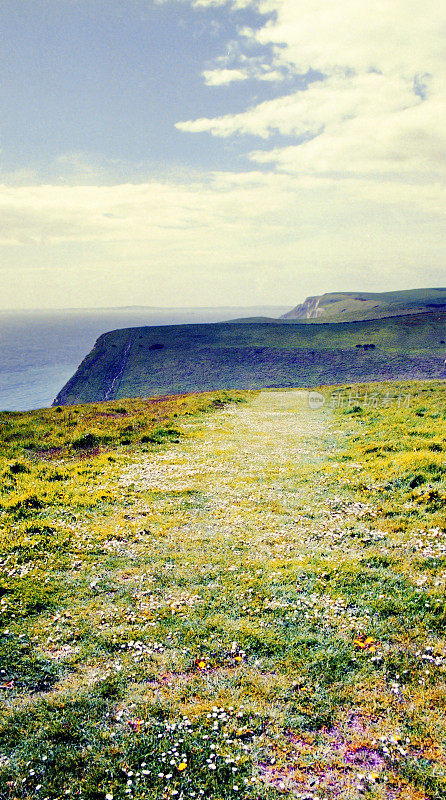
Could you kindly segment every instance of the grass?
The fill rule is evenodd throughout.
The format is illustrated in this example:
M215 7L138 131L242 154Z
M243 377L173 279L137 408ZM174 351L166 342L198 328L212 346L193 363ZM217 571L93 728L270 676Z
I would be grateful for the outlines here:
M445 310L428 313L346 323L277 324L269 323L227 323L136 328L113 331L100 337L75 374L58 395L57 402L64 405L110 398L131 397L221 389L242 390L268 387L316 386L321 384L418 378L439 378L443 376L445 355L444 334L446 318ZM373 345L373 349L364 349L364 345Z
M124 445L139 445L157 438L176 437L175 420L192 414L223 407L226 402L233 402L243 398L241 394L220 391L212 394L199 394L169 397L127 400L105 403L92 403L66 408L59 406L53 408L27 412L0 411L0 434L1 454L3 459L18 459L4 467L4 475L14 481L16 476L28 474L31 470L29 458L53 461L84 453L96 456L101 449L109 450ZM58 472L53 470L52 480L63 480L63 470Z
M163 800L304 797L387 800L439 800L446 797L444 589L445 542L444 385L427 382L365 385L318 389L325 402L312 412L305 395L293 392L225 393L129 401L2 415L2 544L0 570L0 800L81 798L85 800Z

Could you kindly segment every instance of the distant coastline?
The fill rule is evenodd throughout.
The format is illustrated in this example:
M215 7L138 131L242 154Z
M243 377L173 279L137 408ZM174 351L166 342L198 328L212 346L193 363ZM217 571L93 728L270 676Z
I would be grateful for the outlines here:
M289 310L290 306L253 306L168 308L139 306L116 308L0 310L0 410L21 411L50 406L57 393L75 371L101 334L117 328L219 321L233 317L264 315L279 316Z

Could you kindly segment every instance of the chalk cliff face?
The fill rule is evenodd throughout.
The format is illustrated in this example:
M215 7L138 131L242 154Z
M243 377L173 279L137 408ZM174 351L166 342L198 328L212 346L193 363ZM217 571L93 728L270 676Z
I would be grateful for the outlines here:
M281 317L281 319L306 319L317 318L325 315L324 309L320 307L320 302L323 296L319 296L307 297L305 301Z
M320 295L307 297L305 301L289 311L281 317L281 321L297 321L302 320L326 322L357 321L361 319L373 319L441 310L446 307L446 288L427 288L415 290L400 290L392 292L375 293L363 292L333 292Z

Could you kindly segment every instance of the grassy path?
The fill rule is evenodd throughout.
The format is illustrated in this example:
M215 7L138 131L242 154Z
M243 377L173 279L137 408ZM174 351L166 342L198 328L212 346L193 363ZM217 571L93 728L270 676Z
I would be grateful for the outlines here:
M150 800L294 798L396 800L438 800L445 797L444 651L444 568L446 544L441 515L444 480L441 449L441 388L419 383L417 400L409 406L395 400L380 407L310 410L305 391L266 391L208 414L185 416L175 422L178 440L144 449L116 449L88 481L88 459L82 498L48 505L11 522L15 537L46 526L62 545L46 558L43 578L28 558L20 584L40 597L23 611L16 605L3 631L4 701L0 731L0 800L61 799L70 796L85 800ZM21 672L11 681L6 644L20 661Z
M310 411L306 392L263 392L246 406L229 407L207 419L204 430L201 422L192 422L182 430L191 437L180 446L176 445L129 467L121 484L134 487L138 492L162 493L157 506L163 512L167 504L177 504L176 516L182 523L170 528L170 534L175 537L175 551L172 555L176 561L190 550L194 558L211 559L216 569L221 559L225 564L233 549L241 554L245 569L255 562L265 566L264 559L276 557L282 547L284 551L297 550L301 553L313 546L308 528L302 529L302 512L309 503L313 509L317 495L322 496L317 486L313 486L311 499L306 484L299 490L296 481L308 468L327 456L327 417Z

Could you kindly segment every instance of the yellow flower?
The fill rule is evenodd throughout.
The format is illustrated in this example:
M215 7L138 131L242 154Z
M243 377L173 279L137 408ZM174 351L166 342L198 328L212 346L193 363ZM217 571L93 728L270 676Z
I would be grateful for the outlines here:
M180 771L184 771L187 767L187 763L185 762L181 762L178 766L178 770Z
M373 637L369 636L365 638L361 636L352 641L354 645L362 650L366 649L371 652L375 652L376 648L376 643Z

